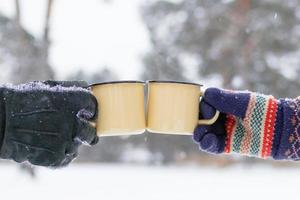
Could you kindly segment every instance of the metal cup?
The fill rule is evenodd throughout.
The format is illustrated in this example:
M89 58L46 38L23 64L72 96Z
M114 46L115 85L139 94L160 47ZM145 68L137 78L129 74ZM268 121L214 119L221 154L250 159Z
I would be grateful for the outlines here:
M144 132L146 127L145 110L144 90L145 82L137 81L119 81L115 82L107 82L99 83L91 85L92 93L96 98L98 102L98 118L96 122L96 127L98 136L109 136L124 135L139 134Z
M219 111L217 111L214 117L210 119L203 119L199 120L199 104L200 98L203 94L201 89L201 85L194 83L183 82L167 81L148 81L148 100L147 111L148 109L147 118L147 129L149 132L158 133L172 134L183 135L192 135L197 125L210 125L214 123L217 119L219 115Z

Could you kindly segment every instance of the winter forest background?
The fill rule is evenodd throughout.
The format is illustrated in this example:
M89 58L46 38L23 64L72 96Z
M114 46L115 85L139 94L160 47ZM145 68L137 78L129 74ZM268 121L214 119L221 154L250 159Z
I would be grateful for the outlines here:
M122 11L118 17L117 12L123 6L132 13L130 9L126 7L126 2L120 3L120 0L110 0L86 1L99 7L93 8L93 12L97 12L97 8L114 12L113 19L102 19L94 26L98 28L95 34L92 29L84 33L85 25L90 23L88 17L73 22L71 16L66 20L63 15L55 16L55 11L65 2L65 8L72 9L73 1L44 0L42 13L39 17L39 31L34 33L28 24L35 24L23 17L30 14L29 4L37 1L21 0L8 1L0 0L0 82L20 83L35 80L57 79L72 80L85 80L90 83L113 80L132 79L148 80L150 79L179 80L199 82L208 86L216 86L233 89L246 89L274 95L278 97L297 97L300 93L300 0L215 0L164 0L134 1L137 8L137 18L140 22L122 21ZM298 163L272 162L237 156L213 156L200 152L189 136L171 136L146 133L142 135L127 137L109 137L101 138L99 144L93 148L82 147L77 163L125 163L154 166L194 164L198 166L211 166L222 168L237 164L248 166L258 163L266 165L285 167L298 166ZM105 57L107 44L103 45L99 42L94 42L95 49L81 49L69 57L74 57L75 62L80 53L94 55L90 58L77 64L70 62L60 62L64 55L58 56L64 48L71 49L88 39L96 34L104 41L111 44L111 53L122 36L122 30L131 37L123 43L123 49L115 49L117 53L113 57L111 64L96 57ZM61 19L67 22L64 30L72 29L84 32L80 40L70 40L63 44L59 44L60 40L53 40L56 26ZM141 36L136 32L126 32L134 22L146 33ZM131 49L141 49L133 64L126 56L132 54ZM105 29L116 30L109 38ZM83 3L79 1L74 1L74 7L78 8ZM87 14L79 10L75 10L76 15ZM10 14L6 14L6 7L10 8ZM71 35L77 33L69 31Z

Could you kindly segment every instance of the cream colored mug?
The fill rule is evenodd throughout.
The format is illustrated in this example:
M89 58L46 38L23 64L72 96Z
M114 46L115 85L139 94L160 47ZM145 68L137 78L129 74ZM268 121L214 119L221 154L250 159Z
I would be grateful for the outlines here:
M91 85L91 89L93 94L96 98L98 103L98 117L96 123L97 136L111 136L122 135L139 134L144 132L146 127L144 94L145 82L137 81L116 81L114 82L107 82L99 83Z
M217 119L219 115L219 111L217 111L214 117L210 119L204 119L200 120L198 119L199 113L199 105L200 97L203 95L201 89L201 85L193 83L184 82L166 81L148 81L148 101L147 110L148 110L147 117L147 129L149 132L170 134L187 135L192 135L197 125L210 125L214 123Z

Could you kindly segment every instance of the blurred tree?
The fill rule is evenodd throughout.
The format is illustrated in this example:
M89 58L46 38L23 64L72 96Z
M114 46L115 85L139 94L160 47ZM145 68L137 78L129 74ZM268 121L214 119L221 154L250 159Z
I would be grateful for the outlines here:
M88 82L89 84L102 82L107 81L113 81L117 79L118 79L117 75L114 73L108 68L105 68L101 70L94 73L86 73L85 71L81 70L78 71L73 74L71 74L68 78L67 76L67 80L84 80Z
M145 2L142 8L142 14L150 34L152 48L144 57L144 70L142 77L146 79L187 80L193 79L185 75L187 71L198 71L197 77L202 80L211 75L219 75L223 87L235 89L245 89L273 94L278 97L294 97L300 95L300 17L299 13L300 5L299 0L290 0L284 1L276 0L272 1L266 0L220 0L216 1L206 0L154 0ZM172 161L176 156L176 152L182 152L187 155L192 155L191 151L198 151L190 139L183 136L169 136L159 137L155 135L148 135L148 147L153 152L163 152L166 162Z
M35 38L24 29L22 25L21 10L21 6L19 0L15 0L15 15L14 19L10 19L1 15L0 16L0 68L2 72L0 76L0 80L2 83L5 82L20 83L34 80L38 80L53 79L54 75L53 71L48 63L49 42L50 16L51 16L52 0L48 0L47 9L46 20L44 29L44 33L42 39Z
M163 80L180 80L182 81L187 79L184 77L182 72L183 70L181 67L177 57L173 57L166 54L167 52L168 51L161 50L162 46L155 51L151 52L144 58L144 62L147 68L146 72L144 73L142 78L145 80L154 79L152 78Z
M212 74L219 74L222 78L223 86L229 88L246 89L270 93L282 97L294 96L299 95L300 81L298 77L300 70L300 18L299 14L300 2L296 0L288 0L284 2L277 0L272 1L266 0L240 0L222 1L198 0L182 0L178 1L154 1L146 3L143 7L143 16L149 30L153 47L145 58L145 75L152 74L152 78L170 76L165 74L165 69L174 67L174 71L178 71L179 76L183 70L193 67L186 65L186 60L193 60L199 72L199 78ZM151 71L156 68L156 72Z
M15 0L15 19L18 24L20 24L20 4L19 0Z

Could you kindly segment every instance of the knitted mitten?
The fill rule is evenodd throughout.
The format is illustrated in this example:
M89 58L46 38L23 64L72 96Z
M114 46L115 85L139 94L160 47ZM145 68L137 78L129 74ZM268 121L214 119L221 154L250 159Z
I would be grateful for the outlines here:
M205 91L204 96L200 104L201 118L211 118L217 109L221 112L220 116L214 124L210 126L198 126L195 130L194 135L194 139L199 145L202 150L212 153L236 153L263 158L271 157L277 159L299 160L300 156L300 99L276 99L272 96L268 96L261 94L245 91L231 91L214 88L210 88Z

